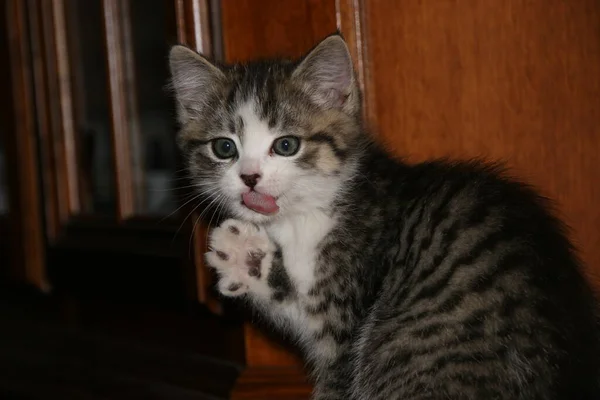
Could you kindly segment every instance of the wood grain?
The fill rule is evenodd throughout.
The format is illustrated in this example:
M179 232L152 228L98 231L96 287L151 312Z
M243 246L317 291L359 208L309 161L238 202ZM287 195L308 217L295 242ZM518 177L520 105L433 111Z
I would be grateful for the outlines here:
M338 29L342 34L349 48L352 57L356 75L363 99L363 117L375 125L377 116L375 106L375 91L368 56L369 39L366 33L366 27L369 22L365 17L364 8L365 10L364 0L336 0L336 7L337 25Z
M128 80L125 56L123 24L122 14L124 3L117 0L102 0L103 15L109 84L111 124L111 130L113 165L117 194L117 212L119 220L124 220L135 214L135 205L134 178L130 138L130 125L131 111L126 90L131 88Z
M212 55L212 45L213 39L210 30L210 14L209 5L207 0L175 0L177 27L177 36L179 43L187 45L199 52L208 56Z
M331 0L222 0L221 5L224 52L226 61L246 61L252 59L267 57L299 57L316 44L319 40L336 31L336 17L335 2Z
M62 223L67 219L70 213L69 206L69 201L58 201L60 196L68 200L68 188L65 184L68 180L65 173L65 169L60 167L65 165L55 152L58 148L57 141L52 140L56 129L60 129L57 116L59 115L57 102L48 102L49 97L59 98L55 82L48 79L48 74L55 73L55 63L51 62L51 53L53 38L53 30L48 25L52 18L43 8L38 0L27 0L29 23L29 35L32 56L31 60L32 66L35 103L35 110L38 128L39 161L41 165L41 176L44 194L44 213L46 229L46 236L49 242L55 241L59 234Z
M40 0L27 0L28 9L30 40L33 56L31 60L35 87L34 93L36 104L35 111L38 125L39 143L39 155L42 167L41 172L44 189L44 205L47 239L53 243L60 235L62 227L72 215L81 211L80 191L77 167L77 153L78 139L74 129L75 107L72 96L73 90L72 71L69 57L66 13L64 1L49 2Z
M365 34L369 43L367 57L373 80L376 131L391 150L414 161L447 155L459 158L483 157L506 160L516 175L533 183L558 202L560 213L574 229L573 238L581 250L590 276L600 290L600 165L600 2L593 0L564 0L446 1L388 1L364 2L363 17L368 21Z
M68 53L66 20L65 13L65 5L63 0L56 0L51 2L52 10L42 11L42 15L52 15L52 26L53 34L55 39L53 43L56 66L56 76L51 78L56 79L58 84L58 90L56 94L59 96L60 114L56 116L60 118L62 139L61 143L65 167L65 175L69 206L69 211L72 213L78 212L81 208L79 196L77 162L77 139L75 135L75 128L73 124L73 103L71 81L71 74L70 63ZM41 2L42 7L47 7L49 2ZM55 98L49 101L56 101Z
M2 118L3 138L6 149L6 164L8 168L9 201L10 209L8 217L10 226L11 270L13 278L44 290L48 288L45 264L45 249L40 184L37 160L37 141L34 116L35 100L32 93L33 87L31 63L29 48L29 35L27 27L26 3L18 0L5 1L2 14L7 33L6 38L7 67L3 76L3 88L7 90L6 118Z

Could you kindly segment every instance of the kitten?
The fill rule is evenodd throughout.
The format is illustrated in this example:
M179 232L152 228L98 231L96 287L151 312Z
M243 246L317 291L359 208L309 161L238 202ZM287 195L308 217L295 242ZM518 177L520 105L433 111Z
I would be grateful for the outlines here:
M580 265L560 223L551 215L545 201L527 186L506 178L500 168L473 162L455 163L436 161L411 166L394 159L363 130L361 99L347 46L339 34L326 38L300 61L277 60L220 66L182 46L175 46L169 55L181 129L177 140L186 158L189 172L211 214L229 217L212 230L206 260L219 274L218 288L224 296L243 296L282 330L292 335L304 351L315 380L313 399L600 399L599 340L593 293L580 273Z

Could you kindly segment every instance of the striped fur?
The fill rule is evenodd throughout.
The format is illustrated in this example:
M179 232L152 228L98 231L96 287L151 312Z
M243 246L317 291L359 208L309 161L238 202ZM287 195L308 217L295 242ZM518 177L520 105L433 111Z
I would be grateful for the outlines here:
M508 177L499 167L477 162L435 161L410 166L391 157L363 131L359 95L346 46L340 36L329 36L301 61L266 61L230 66L217 65L179 45L171 51L171 68L182 128L178 139L209 222L215 218L207 261L220 274L219 289L226 296L245 297L280 330L297 340L316 379L313 399L406 399L600 399L600 352L595 299L580 270L580 266L562 225L552 214L546 200L529 187ZM246 189L238 175L248 170L261 175L257 188L277 198L278 212L266 216L246 208L239 200ZM277 157L269 150L273 140L286 134L300 138L300 151L292 157ZM240 151L234 159L219 160L209 146L216 137L232 138Z

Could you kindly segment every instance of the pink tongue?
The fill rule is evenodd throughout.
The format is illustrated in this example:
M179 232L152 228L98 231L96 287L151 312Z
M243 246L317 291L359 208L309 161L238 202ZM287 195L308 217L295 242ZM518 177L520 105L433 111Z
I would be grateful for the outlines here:
M278 211L279 208L274 197L256 192L252 190L251 192L245 193L242 196L243 203L249 208L257 212L264 214L272 214Z

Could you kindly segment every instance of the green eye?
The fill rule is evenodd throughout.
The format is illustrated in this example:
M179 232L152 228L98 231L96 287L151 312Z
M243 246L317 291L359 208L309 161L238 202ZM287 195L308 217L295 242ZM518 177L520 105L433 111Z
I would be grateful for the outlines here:
M282 137L275 140L272 147L272 151L277 154L283 156L287 157L292 156L298 152L300 145L300 141L297 137L291 136L285 136L287 137Z
M212 149L217 158L226 159L231 158L237 155L237 151L236 146L233 140L225 138L219 138L212 141Z

